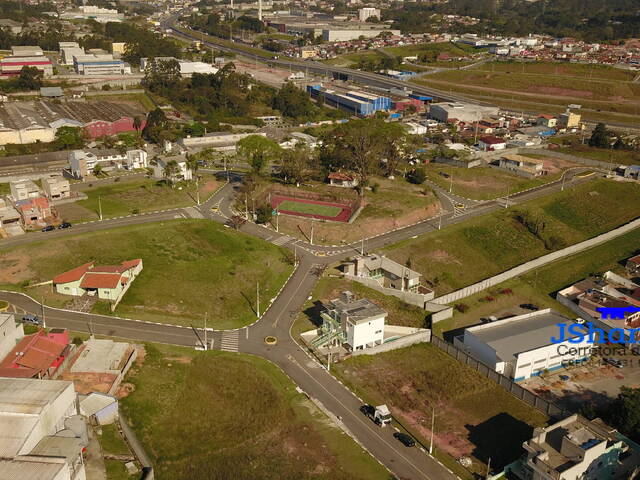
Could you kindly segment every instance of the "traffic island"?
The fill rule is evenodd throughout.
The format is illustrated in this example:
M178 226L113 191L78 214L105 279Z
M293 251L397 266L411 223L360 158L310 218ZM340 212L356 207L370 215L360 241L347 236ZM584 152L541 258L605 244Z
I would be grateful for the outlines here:
M264 340L265 344L272 346L277 344L277 338L273 336L266 336Z

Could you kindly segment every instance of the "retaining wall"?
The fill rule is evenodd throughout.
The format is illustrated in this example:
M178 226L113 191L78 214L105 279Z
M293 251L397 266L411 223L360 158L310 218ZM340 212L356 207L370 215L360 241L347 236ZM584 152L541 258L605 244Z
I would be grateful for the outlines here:
M613 239L640 227L640 217L622 226L610 231L579 243L551 253L530 261L524 263L495 276L488 278L464 288L437 298L431 302L438 304L448 304L482 291L515 277L567 256L578 253Z
M405 347L418 343L429 342L431 339L431 330L425 329L416 329L416 332L386 343L374 347L361 350L356 350L350 353L352 356L365 355L374 355L379 353L386 352Z

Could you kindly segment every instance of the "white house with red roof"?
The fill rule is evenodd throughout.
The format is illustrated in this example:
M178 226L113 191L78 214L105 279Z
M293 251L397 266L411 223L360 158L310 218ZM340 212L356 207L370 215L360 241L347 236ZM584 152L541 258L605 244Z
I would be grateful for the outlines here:
M478 144L478 148L483 151L490 151L501 150L506 148L506 140L502 138L494 136L484 136L479 139Z
M95 262L90 262L54 277L53 282L54 287L57 292L64 295L81 296L85 295L96 296L100 299L118 303L133 281L143 269L143 264L141 258L122 262L120 265L95 266Z

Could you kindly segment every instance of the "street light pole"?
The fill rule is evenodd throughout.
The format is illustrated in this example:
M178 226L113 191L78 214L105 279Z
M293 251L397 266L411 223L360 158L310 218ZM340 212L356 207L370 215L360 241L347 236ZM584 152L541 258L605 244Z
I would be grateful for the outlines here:
M257 282L256 291L256 309L257 317L260 318L260 310L259 291L259 282Z
M44 303L44 299L45 298L41 297L41 312L43 324L43 328L46 328L45 308Z
M432 455L433 453L434 432L435 424L435 407L433 407L432 410L432 419L431 432L430 439L429 454Z
M99 220L102 221L103 219L102 209L101 204L101 198L102 197L98 196L99 215Z

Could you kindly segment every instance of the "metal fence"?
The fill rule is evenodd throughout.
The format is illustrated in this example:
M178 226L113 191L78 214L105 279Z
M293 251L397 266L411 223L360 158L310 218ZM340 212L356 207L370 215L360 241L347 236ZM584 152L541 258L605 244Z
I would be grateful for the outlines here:
M350 189L343 189L344 191L333 193L321 193L306 191L291 187L283 186L279 186L269 189L256 197L256 199L267 204L271 195L284 196L305 200L309 200L340 203L349 207L352 211L352 216L360 207L362 202L361 198Z
M562 418L568 415L567 411L527 390L509 378L497 372L490 367L477 360L462 350L432 334L431 343L451 356L461 363L469 366L485 377L493 381L502 387L508 392L520 400L530 405L553 418Z

